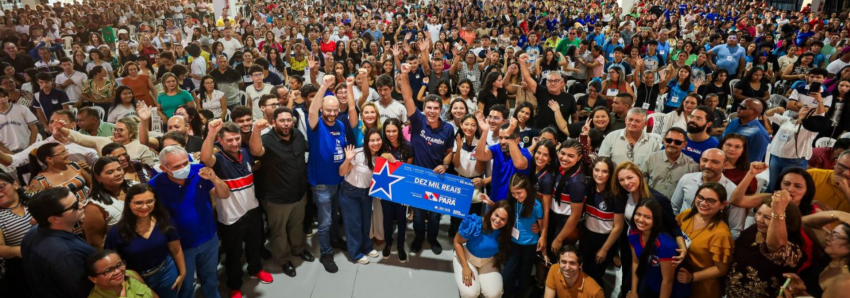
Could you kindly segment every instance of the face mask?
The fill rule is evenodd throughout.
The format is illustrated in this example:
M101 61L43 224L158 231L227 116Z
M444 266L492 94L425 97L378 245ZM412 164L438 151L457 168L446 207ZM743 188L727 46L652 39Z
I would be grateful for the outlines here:
M186 166L179 170L173 171L172 172L172 176L176 179L185 179L189 177L190 171L191 166Z

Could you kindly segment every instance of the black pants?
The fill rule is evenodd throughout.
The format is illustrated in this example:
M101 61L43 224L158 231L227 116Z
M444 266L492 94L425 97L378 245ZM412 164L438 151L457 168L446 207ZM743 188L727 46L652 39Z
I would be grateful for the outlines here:
M243 273L241 259L243 251L243 242L245 256L248 266L248 274L252 276L257 274L262 269L261 256L261 252L264 240L263 233L262 208L254 208L246 213L236 222L230 225L225 225L218 222L218 231L221 242L221 248L224 252L226 258L224 266L227 277L227 287L232 290L241 290Z
M600 234L585 230L582 239L581 239L583 243L579 246L585 266L581 268L586 274L592 278L604 289L604 285L603 278L608 267L613 262L613 258L617 255L617 249L616 242L608 252L602 263L596 263L596 255L598 252L604 245L608 238L608 234Z
M406 206L404 205L389 201L381 200L381 203L383 215L384 239L387 245L392 245L393 239L393 233L397 225L398 228L397 243L397 247L403 248L405 241L407 226Z
M625 294L631 290L632 274L632 254L630 245L629 245L627 233L628 227L624 227L623 231L620 236L618 243L619 248L621 263L622 277L622 281L620 291L620 297L625 297Z
M536 243L531 245L521 245L512 241L511 243L509 255L504 265L503 272L504 297L509 298L518 297L525 294L531 283L531 272L535 262L536 250Z

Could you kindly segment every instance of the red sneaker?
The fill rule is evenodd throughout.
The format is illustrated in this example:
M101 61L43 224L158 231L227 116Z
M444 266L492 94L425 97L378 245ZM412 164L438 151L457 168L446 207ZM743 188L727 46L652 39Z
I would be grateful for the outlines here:
M243 297L241 291L242 290L231 290L230 293L230 298L241 298Z
M259 279L261 283L268 284L273 282L273 276L265 270L261 270L255 275L251 277L254 278Z

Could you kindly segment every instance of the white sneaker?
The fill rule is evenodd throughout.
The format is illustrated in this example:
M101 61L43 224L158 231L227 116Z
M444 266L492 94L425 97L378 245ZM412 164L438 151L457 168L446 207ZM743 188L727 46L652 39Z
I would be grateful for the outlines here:
M363 257L357 260L357 263L362 264L369 264L370 262L370 261L367 256L363 256Z
M378 258L380 255L378 251L373 249L373 250L368 253L368 257L371 258Z

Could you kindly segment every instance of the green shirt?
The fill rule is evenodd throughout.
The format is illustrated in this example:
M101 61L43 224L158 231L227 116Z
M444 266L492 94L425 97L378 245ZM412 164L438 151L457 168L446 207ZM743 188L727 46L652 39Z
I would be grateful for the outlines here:
M581 39L576 37L573 41L570 41L569 38L564 38L559 41L555 49L555 51L560 53L564 55L564 56L568 56L567 52L571 45L572 46L578 47L581 43Z
M180 90L174 95L168 95L167 93L163 92L158 95L157 101L162 108L162 112L167 116L165 117L171 118L178 107L185 104L192 102L194 100L191 94L184 90Z
M107 121L100 121L100 124L98 128L97 136L105 137L109 137L113 136L113 134L114 124L106 122ZM81 129L79 132L84 135L91 135L86 131Z
M127 270L125 275L126 297L130 298L130 297L153 298L152 290L143 282L139 280L141 279L138 274L131 270ZM89 294L88 298L117 298L119 294L112 291L101 290L96 285Z

